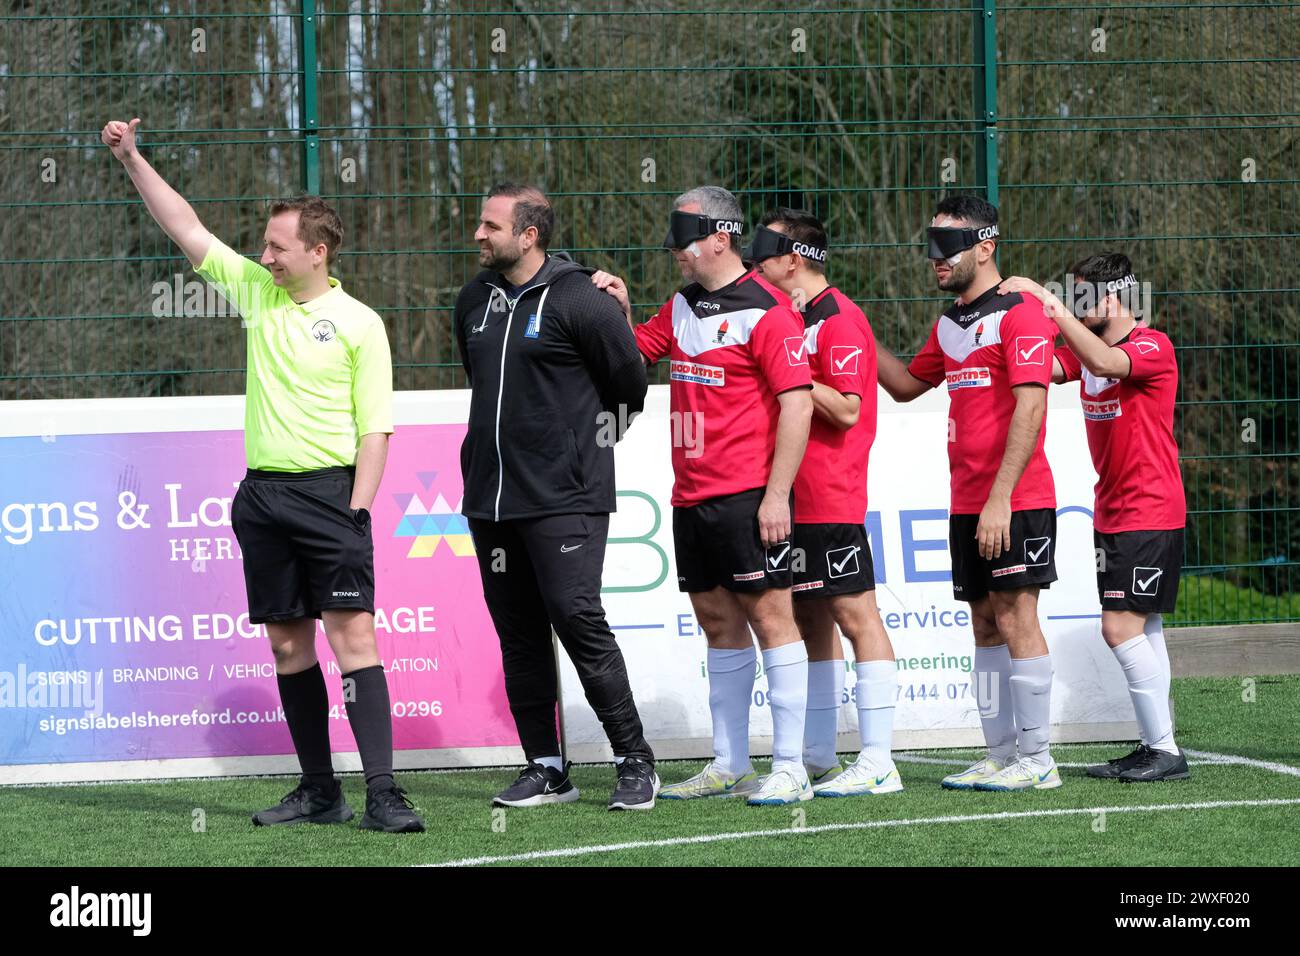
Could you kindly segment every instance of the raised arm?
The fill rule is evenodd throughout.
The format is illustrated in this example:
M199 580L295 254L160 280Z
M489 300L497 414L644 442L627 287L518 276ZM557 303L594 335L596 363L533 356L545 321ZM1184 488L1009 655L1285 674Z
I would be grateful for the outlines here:
M150 214L163 230L182 250L193 266L198 267L206 257L212 238L210 232L205 228L188 202L173 189L166 182L139 153L136 147L135 133L141 119L135 118L128 123L120 121L110 121L102 130L101 139L124 166Z
M1058 298L1039 284L1025 277L1014 276L1003 281L999 288L999 294L1018 292L1032 296L1042 303L1045 315L1056 323L1067 345L1085 367L1095 376L1118 379L1127 378L1131 371L1131 357L1122 349L1109 345L1097 335L1087 329Z

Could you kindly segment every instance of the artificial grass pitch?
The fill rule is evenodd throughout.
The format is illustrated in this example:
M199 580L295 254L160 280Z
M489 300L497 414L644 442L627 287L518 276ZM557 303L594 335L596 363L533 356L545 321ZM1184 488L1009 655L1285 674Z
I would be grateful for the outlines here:
M296 783L289 777L63 786L0 788L0 839L4 864L22 866L331 866L428 864L470 860L495 865L770 865L925 866L1028 865L1133 866L1300 865L1300 775L1246 763L1194 763L1217 758L1192 756L1191 780L1161 784L1127 785L1087 778L1082 768L1062 768L1063 787L1057 790L1006 794L943 791L939 779L978 756L974 751L929 751L897 756L906 790L892 795L816 800L793 807L748 807L740 800L662 801L649 813L610 813L604 808L614 780L610 765L577 766L573 777L583 796L575 804L493 812L489 798L513 779L518 768L397 774L428 826L427 834L397 836L359 831L365 788L358 776L344 777L345 792L357 815L344 825L254 828L250 812L272 805ZM1174 680L1179 743L1184 749L1300 768L1300 676ZM1057 763L1100 762L1131 749L1123 744L1054 746ZM672 761L658 765L665 783L690 775L702 761ZM1212 806L1240 801L1296 801L1288 804ZM1188 804L1209 805L1138 813L1130 810Z

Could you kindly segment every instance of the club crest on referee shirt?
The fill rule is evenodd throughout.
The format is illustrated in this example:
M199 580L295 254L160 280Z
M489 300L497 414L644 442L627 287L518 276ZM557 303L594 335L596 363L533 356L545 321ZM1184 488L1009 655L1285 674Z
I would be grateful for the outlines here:
M336 328L330 320L322 319L313 324L312 333L314 339L322 344L333 340L336 336Z

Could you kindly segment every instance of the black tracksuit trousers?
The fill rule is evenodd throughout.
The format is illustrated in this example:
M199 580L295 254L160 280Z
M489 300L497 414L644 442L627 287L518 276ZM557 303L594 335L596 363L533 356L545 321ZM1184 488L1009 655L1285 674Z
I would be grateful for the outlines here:
M588 700L604 728L615 756L653 760L632 695L623 657L605 617L600 595L609 514L568 514L497 522L473 517L468 519L480 568L486 603L500 639L507 695L526 756L530 760L560 754L556 723L557 671L551 636L552 627L572 661Z

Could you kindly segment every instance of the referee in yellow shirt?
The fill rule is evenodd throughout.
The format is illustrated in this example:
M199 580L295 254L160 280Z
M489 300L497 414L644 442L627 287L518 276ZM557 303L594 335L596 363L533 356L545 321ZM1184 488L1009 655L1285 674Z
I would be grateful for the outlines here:
M108 122L101 138L126 169L151 215L200 273L222 291L246 320L248 358L245 435L248 471L232 503L231 521L242 552L251 623L267 625L283 708L302 771L301 783L276 806L253 815L255 825L345 822L354 816L331 766L326 685L315 651L316 619L320 617L343 676L348 716L363 764L368 791L361 828L391 832L421 832L425 826L394 779L390 698L375 639L373 549L369 510L382 478L392 426L390 353L383 322L375 312L349 296L329 273L342 240L342 224L335 210L316 196L273 203L260 264L239 255L209 233L190 206L137 152L135 120Z

